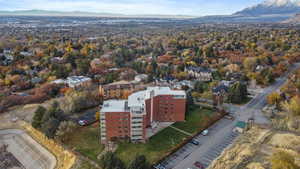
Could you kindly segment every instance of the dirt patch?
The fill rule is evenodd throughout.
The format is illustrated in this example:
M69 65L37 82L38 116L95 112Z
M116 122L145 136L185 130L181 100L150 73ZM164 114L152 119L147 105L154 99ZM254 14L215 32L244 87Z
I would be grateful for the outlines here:
M286 152L295 158L295 163L300 167L300 137L292 133L283 132L265 129L254 127L239 138L234 145L223 153L209 168L212 169L227 169L238 168L255 169L259 169L270 168L270 162L269 160L272 154L280 150Z

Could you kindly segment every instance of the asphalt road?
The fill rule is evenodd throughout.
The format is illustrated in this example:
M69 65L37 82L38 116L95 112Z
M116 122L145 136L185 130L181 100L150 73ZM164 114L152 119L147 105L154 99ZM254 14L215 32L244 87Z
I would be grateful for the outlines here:
M198 135L195 139L199 141L201 145L197 146L189 143L184 146L161 163L164 166L168 169L189 169L187 168L196 169L194 163L197 161L201 162L207 168L225 149L231 145L235 138L239 136L239 134L232 131L238 121L248 121L249 118L253 118L257 124L268 124L269 120L262 114L261 110L266 104L266 97L271 93L279 89L286 81L290 73L298 68L300 68L300 64L294 64L286 74L276 80L274 84L266 88L259 94L255 97L247 104L243 106L235 108L231 108L231 113L235 116L235 120L231 120L223 119L218 122L209 128L209 135L207 136Z

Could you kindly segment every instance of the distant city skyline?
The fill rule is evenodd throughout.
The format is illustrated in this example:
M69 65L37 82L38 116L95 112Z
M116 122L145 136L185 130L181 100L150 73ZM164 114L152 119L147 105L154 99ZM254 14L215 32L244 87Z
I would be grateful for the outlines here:
M189 15L193 16L216 15L224 15L231 14L235 12L243 9L250 6L263 2L265 0L196 0L112 0L45 0L0 0L0 10L3 11L26 10L34 10L32 9L41 10L64 11L68 12L73 11L91 12L104 13L112 13L134 15L145 15L150 14L157 15L155 14L164 15Z

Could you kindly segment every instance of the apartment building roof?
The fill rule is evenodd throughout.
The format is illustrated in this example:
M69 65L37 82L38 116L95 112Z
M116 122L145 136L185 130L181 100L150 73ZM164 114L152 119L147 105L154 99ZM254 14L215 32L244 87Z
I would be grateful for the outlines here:
M72 87L76 85L84 82L92 80L91 79L91 78L83 76L72 76L67 78L67 83L70 84L68 85Z
M128 101L126 100L106 100L108 101L104 101L103 106L101 110L101 112L105 113L116 112L129 112L128 105Z
M145 91L142 91L134 93L133 94L129 96L128 101L128 106L131 107L140 107L145 105L146 96L147 92Z
M66 80L62 79L58 79L53 81L52 83L61 84L67 84L71 87L74 87L79 84L89 81L93 80L92 79L88 77L82 76L70 76L72 77L68 77Z
M147 90L142 91L138 92L135 93L129 96L128 101L128 106L131 107L140 107L145 105L145 100L149 99L149 98L161 95L174 95L186 96L186 95L185 91L179 90L172 90L168 87L148 87Z
M107 90L123 89L125 89L132 88L133 84L133 82L123 81L119 81L117 82L111 83L103 86L104 89Z

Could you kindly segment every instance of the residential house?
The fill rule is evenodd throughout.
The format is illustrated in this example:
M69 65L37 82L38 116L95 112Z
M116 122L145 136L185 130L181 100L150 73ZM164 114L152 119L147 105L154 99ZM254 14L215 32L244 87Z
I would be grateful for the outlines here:
M226 97L228 93L229 89L230 86L226 85L226 83L224 84L225 83L220 83L220 84L212 89L213 95L213 103L214 107L215 107L220 110L223 109L223 104Z
M188 72L189 76L196 79L196 80L201 81L211 81L213 78L212 70L208 69L209 68L197 67L187 67L186 66L185 71Z
M148 75L144 74L139 74L135 76L134 80L137 82L146 82L148 79Z
M58 79L53 81L52 83L59 84L64 84L68 86L69 87L76 89L82 87L91 85L92 81L92 79L88 77L82 76L72 76L65 79Z

